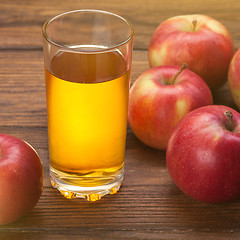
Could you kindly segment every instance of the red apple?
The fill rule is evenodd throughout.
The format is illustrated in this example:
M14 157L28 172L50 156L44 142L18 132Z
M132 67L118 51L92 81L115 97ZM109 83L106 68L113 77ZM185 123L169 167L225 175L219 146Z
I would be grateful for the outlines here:
M166 65L180 65L184 62L188 63L188 68L202 77L211 89L214 90L221 87L226 82L229 63L234 53L234 46L232 38L229 32L224 25L223 25L218 21L210 17L203 15L183 15L170 18L160 24L153 35L149 47L149 62L151 67Z
M240 110L240 49L238 49L231 61L229 66L228 77L228 82L229 86L234 102Z
M213 103L211 92L207 85L198 75L187 69L183 70L178 66L160 66L148 70L141 74L132 86L130 90L128 119L130 127L134 133L142 142L151 147L159 149L165 150L170 136L177 123L188 113L196 108L203 106L208 105Z
M240 114L229 107L217 105L213 105L196 109L183 118L175 129L169 141L167 149L166 158L168 170L171 177L175 183L184 193L192 198L202 202L213 203L218 203L232 200L240 196Z
M37 203L41 195L43 187L43 170L41 162L37 153L29 144L22 140L18 138L8 135L4 134L0 134L0 225L10 223L17 220L28 213Z

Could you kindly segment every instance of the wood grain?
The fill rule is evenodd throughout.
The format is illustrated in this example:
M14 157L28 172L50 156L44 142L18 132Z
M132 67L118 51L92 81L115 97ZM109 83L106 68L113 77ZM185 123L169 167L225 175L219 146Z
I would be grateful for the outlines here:
M21 125L22 126L37 126L42 127L46 126L46 110L45 87L44 72L42 50L2 50L0 53L0 75L1 83L0 88L1 92L0 105L0 109L1 117L0 126L6 125L11 126ZM149 68L147 56L147 51L139 51L135 50L133 54L133 58L131 80L131 84L135 81L140 74ZM227 83L225 86L214 93L214 103L226 105L235 108Z
M197 202L184 195L173 183L169 176L166 165L165 152L152 149L146 146L137 139L128 126L127 137L125 175L123 185L117 194L105 197L98 202L90 203L83 200L68 200L64 198L50 186L48 162L47 118L46 109L44 72L41 45L41 28L44 21L50 17L62 12L82 8L96 8L115 12L129 19L135 27L135 40L131 79L132 84L140 74L148 68L147 49L150 38L158 24L168 17L181 14L194 13L203 13L219 19L228 27L233 36L236 47L240 46L239 22L240 2L232 0L227 1L219 0L200 1L185 0L181 1L153 0L146 1L142 0L127 1L123 0L107 1L87 0L51 1L41 0L37 1L21 0L0 0L0 132L10 134L21 138L29 142L38 152L42 161L44 169L44 191L38 204L29 214L17 222L0 227L0 239L118 239L240 239L240 207L239 200L224 204L211 205ZM226 105L235 108L227 83L223 88L214 93L214 103Z
M1 12L0 19L0 49L22 48L33 49L42 47L41 38L41 30L42 26L46 20L58 14L68 11L79 9L99 9L113 12L126 18L132 23L135 30L135 38L134 49L147 49L152 35L159 24L167 18L177 15L198 13L208 15L215 18L223 23L229 30L233 37L236 48L240 47L240 32L237 24L240 20L239 11L240 13L240 2L235 0L207 0L209 1L201 0L196 1L188 0L181 1L177 0L147 0L149 1L141 0L134 1L124 0L98 1L99 0L72 0L68 1L50 0L52 1L44 0L35 1L23 0L1 0L0 5Z
M35 209L27 216L18 222L5 226L0 227L0 236L12 236L29 239L39 236L43 239L47 236L51 238L61 235L61 240L70 235L77 238L79 234L87 239L89 235L96 239L101 239L101 236L123 239L137 238L148 239L158 239L160 233L167 238L173 238L184 234L185 239L197 238L199 232L208 238L214 234L219 237L232 233L240 233L239 227L240 221L238 214L240 210L238 201L223 205L210 205L199 203L188 198L174 186L168 174L165 161L165 152L149 148L136 139L130 128L128 128L127 139L125 175L123 186L118 194L106 197L95 203L90 203L79 200L66 200L55 190L50 186L48 164L47 127L46 116L45 91L42 61L42 52L38 50L27 50L15 51L1 51L0 65L1 63L0 75L2 79L0 87L1 96L0 103L1 109L0 128L1 132L10 134L21 138L33 145L38 152L43 163L45 176L43 195ZM135 51L133 59L132 82L134 82L140 73L148 68L146 51ZM215 93L215 102L227 105L234 106L227 85Z
M240 222L239 213L240 209L238 200L227 204L211 205L196 202L187 197L175 187L168 175L165 163L165 153L151 149L143 145L128 131L128 138L126 156L126 172L123 185L119 193L115 195L105 197L101 201L92 203L86 202L82 200L68 200L64 198L56 191L50 187L47 167L47 157L46 134L45 129L32 131L26 131L26 129L13 129L6 127L5 131L11 134L25 138L31 141L38 151L44 163L45 174L44 189L42 196L38 204L31 213L24 218L17 222L9 225L0 227L0 236L14 236L18 239L33 239L42 235L42 239L46 238L53 239L60 234L62 239L68 239L69 236L73 237L82 236L91 239L159 239L159 234L166 239L178 238L183 235L185 239L198 239L199 234L206 239L223 239L228 236L228 239L233 239L239 234L239 226Z
M6 125L11 126L19 125L24 126L28 125L35 126L46 126L46 106L45 87L44 68L42 50L20 50L16 51L12 50L2 50L0 53L0 75L1 83L0 88L1 92L0 105L0 109L1 117L0 126ZM144 71L148 69L147 56L147 51L134 51L131 77L132 83Z

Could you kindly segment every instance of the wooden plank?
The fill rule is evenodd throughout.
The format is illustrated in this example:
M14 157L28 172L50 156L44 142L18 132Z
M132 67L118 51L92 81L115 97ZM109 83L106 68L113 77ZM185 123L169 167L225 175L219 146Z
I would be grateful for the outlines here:
M223 0L215 1L217 0L197 0L199 1L185 0L181 1L177 0L171 0L171 3L167 0L150 0L146 2L145 0L132 1L124 0L112 0L103 2L96 0L86 0L78 1L76 0L62 1L60 5L58 0L47 1L49 0L31 1L30 5L28 0L5 0L0 2L0 8L1 12L0 21L0 49L25 48L41 48L41 29L44 22L51 17L66 11L88 8L106 10L116 13L128 19L132 24L135 30L135 49L147 49L150 39L156 28L161 22L170 17L177 15L199 13L211 16L222 22L229 30L233 37L236 48L240 47L240 34L237 23L239 21L240 1L232 0L227 1Z
M12 51L0 51L0 77L1 81L0 88L1 97L0 102L0 117L1 115L0 125L19 125L23 126L24 124L39 125L44 123L46 126L46 117L44 77L42 53L41 51L20 51L16 52Z
M184 239L196 238L200 234L209 240L214 235L218 240L229 235L229 239L240 235L240 230L239 228L240 220L238 212L240 211L239 201L234 201L230 203L211 205L197 202L184 195L172 182L167 171L165 161L165 152L154 150L145 146L136 139L131 132L128 132L128 138L126 154L126 169L124 181L119 193L105 197L100 201L92 203L77 199L72 200L68 200L64 198L55 190L50 186L47 166L48 162L47 158L46 129L34 129L30 126L27 132L25 128L9 127L5 127L4 131L27 140L31 140L31 144L37 149L43 162L45 175L44 186L44 190L39 202L30 214L15 223L3 226L0 226L0 237L5 236L14 236L18 239L29 239L34 236L40 236L38 239L48 236L52 239L58 235L62 235L61 239L68 239L69 236L82 236L91 239L106 237L113 239L159 239L159 235L164 236L168 239L184 237Z
M41 126L46 126L46 105L44 72L42 50L23 51L25 50L17 51L10 51L0 51L0 78L1 82L0 87L0 92L1 96L0 101L0 126L6 125L10 126L17 125L26 126L24 125ZM148 68L147 57L147 51L135 51L133 58L132 81L134 81L142 72Z
M17 51L10 51L0 51L0 78L1 82L0 87L0 92L1 96L0 101L0 126L13 126L17 125L24 126L35 126L42 127L47 125L45 91L45 86L43 62L42 50L33 50L29 51L25 50ZM133 58L131 80L132 84L140 74L149 68L147 56L147 51L134 51ZM221 104L236 108L233 102L227 83L223 88L214 93L214 104Z

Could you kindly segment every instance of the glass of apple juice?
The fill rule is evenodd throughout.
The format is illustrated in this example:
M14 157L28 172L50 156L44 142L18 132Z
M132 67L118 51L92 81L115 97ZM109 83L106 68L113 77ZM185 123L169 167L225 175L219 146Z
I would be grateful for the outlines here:
M47 21L43 27L43 47L45 72L48 124L48 133L50 168L51 185L59 190L67 198L82 198L92 201L99 200L103 195L116 193L120 188L123 176L126 136L129 87L133 41L133 30L129 22L120 16L109 12L97 10L77 10L58 15Z

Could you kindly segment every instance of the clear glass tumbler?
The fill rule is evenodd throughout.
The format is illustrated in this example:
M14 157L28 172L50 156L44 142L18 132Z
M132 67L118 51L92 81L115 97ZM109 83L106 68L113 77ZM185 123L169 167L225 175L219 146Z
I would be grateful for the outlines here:
M107 194L114 194L119 190L123 177L127 122L129 87L133 41L133 29L127 20L113 13L97 10L77 10L58 15L47 21L43 27L43 44L47 103L50 173L52 186L57 189L67 198L84 198L90 201L95 201Z

